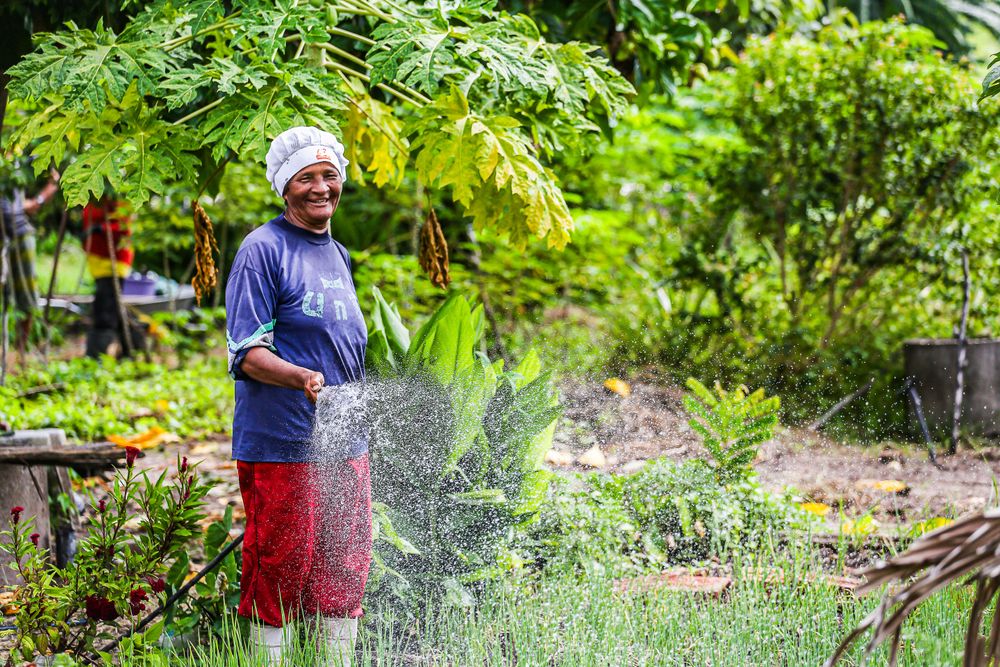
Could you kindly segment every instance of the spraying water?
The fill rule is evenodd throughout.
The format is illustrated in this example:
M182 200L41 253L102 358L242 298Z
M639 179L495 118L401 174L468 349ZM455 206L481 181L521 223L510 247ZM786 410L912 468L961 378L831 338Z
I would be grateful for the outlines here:
M344 474L343 459L359 436L367 439L371 464L372 499L376 504L376 521L385 539L376 544L377 561L394 571L385 579L398 588L440 587L465 601L471 599L457 582L458 577L492 566L508 528L523 519L517 516L525 476L523 446L532 436L513 414L513 389L499 391L485 402L460 383L449 389L430 376L414 376L323 388L318 398L312 447L316 472L314 481L332 532L343 504L352 500L341 495L338 475Z

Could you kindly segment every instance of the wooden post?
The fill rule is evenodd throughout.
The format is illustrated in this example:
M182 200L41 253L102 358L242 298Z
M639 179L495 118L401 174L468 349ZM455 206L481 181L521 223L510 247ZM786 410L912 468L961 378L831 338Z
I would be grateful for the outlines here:
M963 286L963 298L960 323L957 334L958 342L958 356L956 372L956 384L951 439L948 453L953 456L957 451L960 429L960 423L964 389L964 372L967 362L967 327L969 308L971 286L968 251L963 247L962 252Z
M54 290L56 282L58 265L68 222L68 209L64 208L62 213L56 246L54 252L51 276L47 292L46 303L43 312L42 323L45 334L45 340L43 346L43 358L48 362L48 357L51 338L51 328L48 326L51 303L54 294Z
M0 386L4 386L6 381L8 349L9 325L9 294L8 290L9 272L8 250L9 244L6 228L6 222L2 207L0 207L0 340L0 378Z
M117 270L117 247L113 240L110 222L109 212L105 214L105 220L104 224L109 252L112 276L112 283L116 304L119 314L122 337L122 341L125 349L125 356L131 357L133 350L130 328L126 309L122 299L121 290L118 282L119 278Z

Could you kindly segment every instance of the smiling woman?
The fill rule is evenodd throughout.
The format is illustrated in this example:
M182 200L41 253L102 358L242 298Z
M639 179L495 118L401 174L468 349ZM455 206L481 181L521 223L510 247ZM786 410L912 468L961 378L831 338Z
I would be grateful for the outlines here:
M318 502L323 490L317 482L315 458L310 448L317 396L324 386L363 382L367 332L352 280L348 252L329 235L330 219L337 207L347 170L342 144L332 135L313 127L295 127L276 137L267 155L267 178L286 204L284 213L247 235L234 260L226 291L227 329L230 374L236 379L233 444L247 520L239 613L256 621L253 637L269 664L279 664L285 644L293 634L284 628L303 613L318 617L320 645L333 659L351 653L371 556L372 523L366 435L351 431L342 438L343 459L334 463L339 502L332 508ZM324 460L323 481L330 479L330 464Z

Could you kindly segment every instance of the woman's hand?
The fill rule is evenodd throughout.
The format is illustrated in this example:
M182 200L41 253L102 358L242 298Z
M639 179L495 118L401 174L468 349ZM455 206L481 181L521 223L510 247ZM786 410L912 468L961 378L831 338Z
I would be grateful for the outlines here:
M316 403L318 399L318 395L325 383L325 379L322 373L306 370L303 389L306 396L312 403Z
M240 367L243 372L253 379L265 383L288 388L302 390L307 398L314 404L317 400L319 391L325 386L325 379L322 373L292 364L282 359L264 347L255 347L248 351Z

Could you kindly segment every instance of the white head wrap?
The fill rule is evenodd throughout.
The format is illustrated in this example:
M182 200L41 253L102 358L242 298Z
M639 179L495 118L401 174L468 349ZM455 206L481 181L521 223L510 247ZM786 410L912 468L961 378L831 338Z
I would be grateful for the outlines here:
M278 195L283 196L285 187L290 179L302 169L320 162L327 162L334 165L340 173L342 181L346 181L346 169L348 162L344 156L344 147L332 134L313 127L300 126L291 128L281 133L273 140L266 156L266 177Z

